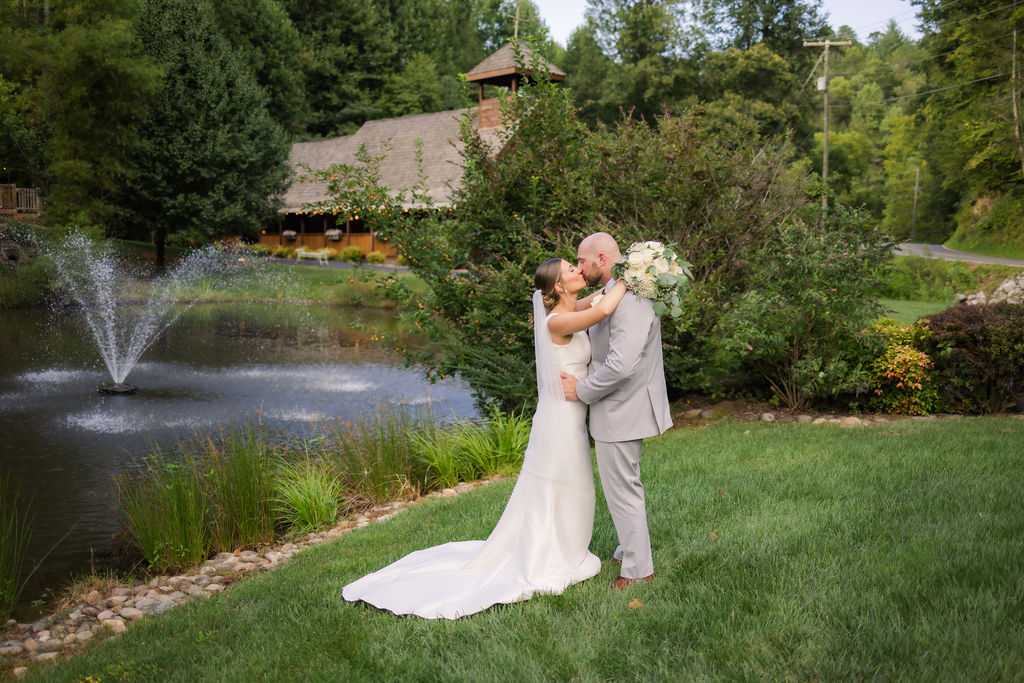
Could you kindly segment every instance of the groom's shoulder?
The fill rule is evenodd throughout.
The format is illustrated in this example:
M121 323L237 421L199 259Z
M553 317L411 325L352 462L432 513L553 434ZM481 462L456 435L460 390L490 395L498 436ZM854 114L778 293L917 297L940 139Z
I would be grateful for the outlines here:
M653 302L649 299L639 296L630 291L627 291L616 310L616 313L621 313L623 317L634 319L639 317L645 319L654 316L653 306Z

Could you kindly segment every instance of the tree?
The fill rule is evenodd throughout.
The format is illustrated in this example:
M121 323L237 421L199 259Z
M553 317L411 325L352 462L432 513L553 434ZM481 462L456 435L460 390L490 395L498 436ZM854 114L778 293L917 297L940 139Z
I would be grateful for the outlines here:
M131 213L135 228L152 233L160 262L168 236L176 234L189 241L202 242L224 234L253 233L273 214L275 196L281 194L288 171L285 164L288 148L283 132L266 111L267 98L217 29L207 0L147 0L136 28L145 51L163 67L165 76L156 95L145 102L140 129L142 142L134 159L138 173L121 198Z
M289 133L294 135L303 131L309 116L309 108L301 66L303 40L285 9L278 0L218 0L213 5L219 28L242 62L268 94L268 110L275 120Z
M745 50L761 43L773 51L785 55L797 55L801 53L803 41L810 37L824 35L827 31L827 25L820 13L821 0L697 0L695 4L703 26L708 35L717 38L717 42L723 47L733 46Z
M441 110L444 96L435 63L431 57L422 53L414 53L402 72L389 76L378 104L386 116L400 116L437 111Z

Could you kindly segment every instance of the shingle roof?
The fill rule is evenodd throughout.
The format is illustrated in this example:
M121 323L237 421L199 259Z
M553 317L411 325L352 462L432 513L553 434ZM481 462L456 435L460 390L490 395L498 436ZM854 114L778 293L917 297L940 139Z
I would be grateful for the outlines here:
M506 74L520 71L519 66L516 61L515 49L512 43L506 43L503 47L489 56L466 74L467 80L471 81L478 80L492 74ZM525 43L518 43L524 62L526 73L530 73L535 58L549 70L551 76L558 80L564 80L566 73L537 54Z
M461 179L462 172L460 151L463 146L459 138L460 120L469 110L462 109L370 121L366 122L354 135L294 144L289 155L289 163L294 171L293 181L285 195L283 213L305 211L304 204L326 199L327 183L313 183L296 180L303 171L296 166L303 163L314 169L322 169L338 163L357 164L355 154L364 143L370 156L387 154L380 167L382 183L394 191L411 188L418 180L419 169L416 158L416 139L421 140L423 169L427 178L428 194L435 205L444 206L450 204L451 190ZM497 143L497 131L484 129L481 133L494 149Z

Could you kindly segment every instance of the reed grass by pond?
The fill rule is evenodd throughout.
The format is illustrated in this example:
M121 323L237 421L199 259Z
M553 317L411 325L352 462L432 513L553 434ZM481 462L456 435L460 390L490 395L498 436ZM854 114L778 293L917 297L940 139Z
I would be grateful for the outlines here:
M120 476L117 486L127 529L151 570L161 572L184 569L205 559L209 554L267 544L282 534L301 533L336 522L338 516L385 502L414 498L429 490L506 471L514 471L522 459L530 424L520 415L507 416L494 412L486 420L440 423L428 410L384 409L373 415L322 423L315 436L298 441L272 440L264 428L250 427L217 436L203 435L172 450L158 450L145 458L142 467Z
M619 568L607 562L601 574L556 596L543 596L453 622L402 618L341 600L341 586L414 550L447 541L486 537L503 509L514 482L501 482L455 498L430 502L296 556L289 565L242 582L220 595L133 625L124 636L91 647L73 659L33 668L27 680L53 681L108 680L214 681L287 680L778 680L787 679L1016 680L1024 667L1024 420L1009 418L960 418L903 421L851 429L828 425L770 425L724 422L702 430L674 430L647 443L642 462L657 575L655 581L619 593L607 590ZM615 547L614 529L599 495L592 550L606 558Z

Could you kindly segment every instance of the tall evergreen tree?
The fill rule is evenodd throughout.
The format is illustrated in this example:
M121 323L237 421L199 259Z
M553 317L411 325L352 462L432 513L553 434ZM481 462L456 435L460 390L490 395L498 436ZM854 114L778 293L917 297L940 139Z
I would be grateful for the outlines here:
M285 162L288 149L284 134L266 110L267 97L217 29L212 9L206 0L146 0L137 28L145 50L162 66L165 77L157 94L146 103L141 126L142 142L136 160L137 176L122 198L137 226L151 233L157 246L158 261L162 261L165 242L172 233L200 243L224 234L253 233L273 214L274 197L282 191L287 173Z

